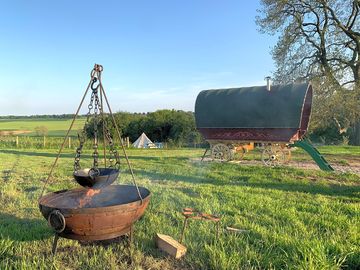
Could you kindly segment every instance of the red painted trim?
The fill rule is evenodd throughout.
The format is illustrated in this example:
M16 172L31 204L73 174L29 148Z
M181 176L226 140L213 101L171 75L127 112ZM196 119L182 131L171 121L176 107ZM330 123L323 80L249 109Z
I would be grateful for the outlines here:
M243 141L280 142L287 142L299 140L302 135L300 130L295 128L239 128L198 128L199 132L203 135L206 140L232 140Z

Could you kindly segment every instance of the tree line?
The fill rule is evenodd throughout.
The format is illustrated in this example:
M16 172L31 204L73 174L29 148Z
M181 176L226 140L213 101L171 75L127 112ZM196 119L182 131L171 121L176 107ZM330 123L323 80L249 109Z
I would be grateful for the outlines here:
M198 132L195 125L194 112L187 112L179 110L169 110L165 109L143 114L141 113L136 113L120 112L113 115L123 137L129 137L131 142L134 142L143 132L154 142L166 142L171 145L179 147L189 145L198 144L204 142L201 136ZM93 118L85 124L86 133L88 137L93 137L94 133L94 120ZM111 134L115 135L115 128L109 115L105 115L105 123ZM103 123L102 119L98 119L98 123L97 128L99 137L102 138L102 133Z

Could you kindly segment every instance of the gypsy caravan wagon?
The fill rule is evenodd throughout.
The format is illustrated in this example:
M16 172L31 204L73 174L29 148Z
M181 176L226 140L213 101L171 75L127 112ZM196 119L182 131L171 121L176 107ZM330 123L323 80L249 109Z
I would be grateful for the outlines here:
M242 157L247 151L252 150L256 146L262 146L262 160L265 165L271 166L283 163L290 159L290 147L299 146L308 152L323 170L333 170L320 154L304 137L307 131L311 112L313 90L311 84L307 83L296 84L265 86L208 90L201 91L197 97L195 105L195 117L197 129L210 145L211 157L215 160L232 160L236 151Z

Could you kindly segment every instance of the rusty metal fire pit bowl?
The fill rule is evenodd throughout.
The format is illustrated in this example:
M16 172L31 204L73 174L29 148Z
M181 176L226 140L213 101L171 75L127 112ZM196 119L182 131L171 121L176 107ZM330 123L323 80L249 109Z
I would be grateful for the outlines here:
M47 194L39 200L39 204L40 210L44 218L48 220L49 224L61 237L79 240L103 240L115 238L129 232L134 222L142 216L150 200L150 191L143 187L138 187L143 199L142 204L135 186L127 185L112 185L98 191L98 193L89 193L95 190L82 188L59 191Z

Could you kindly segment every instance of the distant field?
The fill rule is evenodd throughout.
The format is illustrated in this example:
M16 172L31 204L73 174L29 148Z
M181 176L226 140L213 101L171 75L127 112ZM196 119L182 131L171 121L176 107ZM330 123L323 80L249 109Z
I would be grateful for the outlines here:
M10 120L4 119L0 119L0 131L9 131L13 132L17 135L36 136L35 128L41 126L45 126L48 130L48 136L64 136L69 127L71 123L72 119L8 119ZM82 128L86 119L83 117L77 119L72 130L71 135L76 135L78 130Z

